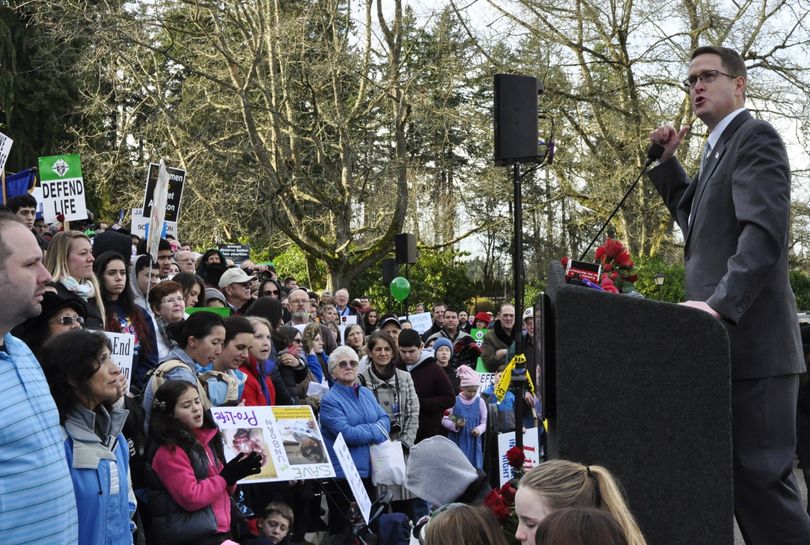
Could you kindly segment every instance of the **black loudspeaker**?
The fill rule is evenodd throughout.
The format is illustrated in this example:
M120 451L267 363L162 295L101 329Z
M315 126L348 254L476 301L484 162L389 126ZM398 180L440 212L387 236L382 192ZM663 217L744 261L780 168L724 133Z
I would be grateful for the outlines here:
M394 258L386 258L382 260L382 282L384 286L388 286L394 278L398 276L398 266Z
M516 162L532 162L538 157L538 97L539 89L537 79L533 77L507 74L495 74L494 79L494 160L496 165L504 165Z
M605 466L619 479L647 543L658 545L734 545L730 361L728 334L720 321L701 311L677 305L614 294L566 284L560 263L552 263L548 270L546 298L542 301L541 356L544 411L547 417L549 457Z
M396 263L401 264L412 264L416 263L417 259L416 241L414 235L410 233L402 233L396 235L395 243Z

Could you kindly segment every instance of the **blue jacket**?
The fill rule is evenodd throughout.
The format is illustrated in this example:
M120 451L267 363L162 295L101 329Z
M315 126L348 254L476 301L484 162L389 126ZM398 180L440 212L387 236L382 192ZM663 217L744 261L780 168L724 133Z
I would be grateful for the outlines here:
M94 413L80 406L66 418L64 429L67 436L64 442L68 465L73 483L78 512L79 532L79 545L124 545L132 543L130 519L135 509L134 496L130 499L128 479L129 467L129 448L121 430L128 414L127 410L114 408L110 414L102 406ZM102 441L94 430L98 427L109 430Z
M334 453L334 443L338 433L342 434L361 477L370 477L370 462L369 445L385 441L390 428L389 418L368 388L358 385L350 387L336 382L324 395L321 401L319 417L322 434L338 478L345 478L345 474Z

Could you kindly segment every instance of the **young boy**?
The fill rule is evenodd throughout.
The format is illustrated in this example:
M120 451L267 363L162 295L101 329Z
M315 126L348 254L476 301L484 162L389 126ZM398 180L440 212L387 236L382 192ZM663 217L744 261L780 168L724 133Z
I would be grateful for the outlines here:
M287 538L290 530L294 522L294 515L292 510L286 503L274 501L267 505L258 519L257 530L262 536L245 543L248 545L292 545Z
M456 372L457 365L452 361L453 351L453 345L447 338L437 338L433 346L434 352L434 358L439 366L442 367L450 380L455 394L460 393L460 384Z

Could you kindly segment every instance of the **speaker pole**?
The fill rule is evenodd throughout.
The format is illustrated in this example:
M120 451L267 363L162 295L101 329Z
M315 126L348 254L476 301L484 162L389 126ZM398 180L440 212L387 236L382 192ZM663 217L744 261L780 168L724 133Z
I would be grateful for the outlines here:
M523 259L522 242L522 190L521 185L520 162L514 162L513 168L514 202L513 210L514 216L513 282L514 294L515 322L513 326L513 333L516 356L524 354L524 347L522 331L522 265ZM523 449L523 400L526 381L525 376L526 372L524 363L516 363L515 369L513 369L510 387L515 395L515 443L518 448Z

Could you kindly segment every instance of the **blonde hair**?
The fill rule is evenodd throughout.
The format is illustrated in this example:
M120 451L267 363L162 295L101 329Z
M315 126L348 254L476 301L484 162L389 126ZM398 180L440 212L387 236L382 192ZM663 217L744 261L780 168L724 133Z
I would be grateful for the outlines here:
M267 327L269 332L271 333L273 332L273 328L269 321L265 318L258 316L246 316L245 318L250 322L254 329L255 334L257 324L263 325Z
M431 518L425 529L425 545L508 545L505 535L498 522L490 510L483 507L477 507L464 504L451 504L442 511Z
M303 347L307 354L312 348L313 342L316 336L321 335L321 324L317 322L310 322L305 328L302 334L302 341ZM325 343L324 339L321 340Z
M551 510L572 507L591 507L604 510L611 514L620 525L629 545L647 545L638 525L630 511L615 479L607 469L598 465L587 466L566 460L550 460L536 467L524 475L520 480L519 487L524 487L533 491L544 499Z
M93 246L90 238L80 231L71 230L58 232L49 243L47 252L44 261L44 265L53 278L53 282L57 282L71 275L69 269L68 262L73 242L79 239L84 239ZM100 314L102 323L106 325L106 313L101 294L100 286L96 275L93 273L87 281L92 284L95 292L94 303Z

